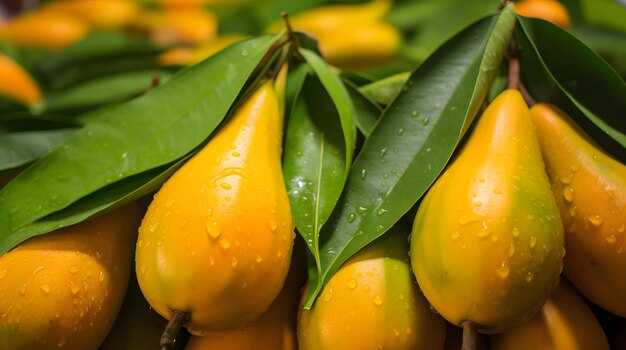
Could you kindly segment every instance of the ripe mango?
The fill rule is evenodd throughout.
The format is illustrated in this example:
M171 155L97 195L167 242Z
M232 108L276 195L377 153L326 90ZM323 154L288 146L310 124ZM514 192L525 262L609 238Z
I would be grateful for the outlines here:
M33 106L39 104L42 99L41 92L38 85L29 73L21 66L11 58L0 52L0 75L3 79L0 79L0 95L8 97L24 104Z
M522 16L543 19L561 27L566 29L571 26L571 21L569 13L566 7L558 1L554 0L523 0L515 2L515 12Z
M305 244L299 239L294 247L291 265L283 288L268 310L259 318L245 328L222 332L212 332L201 337L197 336L191 336L184 350L222 349L237 350L298 350L296 327L298 308L302 288L307 276Z
M190 8L167 8L169 9L156 11L146 11L138 15L136 25L148 31L153 42L160 45L185 44L189 44L198 45L210 41L216 37L218 20L212 12L205 10Z
M553 192L560 210L565 232L565 245L567 253L565 260L565 274L575 287L586 297L599 306L622 317L626 317L626 255L625 248L626 210L626 166L612 158L597 146L556 106L539 102L530 109L537 131Z
M352 349L364 350L371 349L443 349L445 334L445 323L441 317L430 311L428 303L419 290L410 272L407 253L406 233L409 229L396 226L383 236L364 248L347 261L331 278L310 311L300 308L298 328L298 340L301 350Z
M21 15L10 22L7 26L0 28L0 39L18 47L32 47L53 50L60 50L75 43L85 37L88 32L89 27L84 21L76 17L63 13L52 11L38 11Z
M609 344L606 336L600 324L579 294L563 279L543 307L525 324L505 333L490 336L489 350L524 350L528 349L541 350L558 350L562 349L575 350L609 350Z
M564 256L563 230L558 209L552 194L529 111L520 93L516 90L505 90L488 106L456 158L434 184L421 203L413 226L410 254L414 273L425 296L439 313L451 323L461 327L465 321L474 323L479 331L486 333L498 333L508 330L530 318L544 303L558 283Z
M59 0L47 3L44 7L45 10L66 13L77 17L85 21L95 28L110 29L118 28L129 23L134 19L138 12L138 6L136 2L132 0Z
M390 10L391 0L374 0L364 4L352 5L334 5L321 7L300 13L290 18L290 22L293 29L308 33L318 40L321 52L329 63L342 67L355 69L367 68L391 59L401 46L401 35L395 27L384 21L383 16ZM282 21L274 24L267 29L270 31L279 31L284 25Z
M238 107L230 118L205 147L179 169L163 186L154 197L140 227L136 250L136 265L139 284L144 295L153 308L164 317L171 319L173 310L188 313L191 317L186 326L192 334L198 335L242 327L260 317L269 307L280 291L288 271L295 232L281 167L283 117L282 92L278 95L272 82L266 81Z
M133 247L141 212L138 206L132 204L106 214L63 229L27 240L0 258L0 346L2 350L42 349L97 349L112 326L124 299L132 265Z
M211 56L232 44L245 39L245 36L235 35L226 35L214 39L199 46L194 48L188 47L179 47L171 49L159 55L158 61L161 66L176 66L193 65Z

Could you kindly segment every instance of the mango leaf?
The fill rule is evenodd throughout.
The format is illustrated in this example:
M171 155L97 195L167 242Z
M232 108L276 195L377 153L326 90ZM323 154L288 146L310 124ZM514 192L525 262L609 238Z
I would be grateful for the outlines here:
M6 133L0 133L0 171L17 167L32 162L50 151L74 132L77 128L62 128L64 129L42 130L26 131Z
M0 192L0 252L12 248L7 239L11 233L48 215L63 209L75 202L113 183L175 161L186 155L204 142L230 110L232 105L254 70L280 36L264 36L234 44L204 61L182 72L167 83L138 98L118 107L106 110L105 114L92 119L83 128L72 135L62 144L21 174Z
M307 245L317 265L319 265L318 242L318 234L321 227L329 217L343 189L346 165L346 147L337 108L317 76L309 75L306 79L294 104L287 127L283 166L284 177L296 226Z
M508 6L499 16L491 16L474 24L444 44L412 74L398 96L384 112L353 164L344 191L331 216L320 232L320 252L321 274L309 273L309 291L304 306L310 308L323 287L341 264L363 247L381 235L400 219L420 198L444 168L461 137L465 124L473 119L486 95L491 81L501 62L503 53L507 50L515 22L512 7Z
M382 113L383 108L379 105L368 96L361 92L361 90L351 82L343 80L352 100L355 110L355 122L360 132L367 138L370 134Z
M47 98L44 108L48 111L56 111L71 110L95 106L110 103L121 102L146 92L150 87L155 76L158 77L161 84L165 83L171 77L170 73L163 71L149 70L145 71L129 72L96 79L83 83L58 93L54 94Z
M569 33L546 21L537 19L518 17L522 30L530 46L526 48L534 51L551 79L558 87L587 118L624 148L626 148L626 123L624 117L626 113L626 85L619 75L598 55Z
M402 72L382 79L360 87L361 92L378 103L385 106L390 104L398 94L401 88L403 87L410 74L409 72Z
M64 209L54 213L12 232L7 236L3 238L7 246L14 246L33 236L49 232L84 221L89 218L125 205L151 193L157 190L189 157L185 157L175 163L150 170L115 183L93 193ZM1 255L6 252L2 246Z
M356 137L355 116L354 108L348 92L342 81L324 61L317 53L308 49L300 48L299 52L315 73L331 98L337 110L341 124L345 145L345 172L341 175L344 182L347 177L353 157Z

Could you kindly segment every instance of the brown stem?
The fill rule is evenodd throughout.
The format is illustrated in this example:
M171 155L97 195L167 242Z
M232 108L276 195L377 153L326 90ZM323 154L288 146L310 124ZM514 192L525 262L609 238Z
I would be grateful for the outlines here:
M156 73L154 74L153 74L151 79L151 83L146 92L149 92L156 88L160 85L161 79L160 75Z
M517 87L529 107L532 107L535 103L536 105L536 101L529 92L526 88L524 84L520 81Z
M508 63L508 89L517 89L520 82L520 64L519 59L516 54L509 58Z
M160 341L160 345L163 350L168 350L174 345L176 336L185 324L190 320L191 316L189 312L174 310L172 310L171 318L168 323L161 337Z
M470 321L465 321L461 323L462 329L463 327L462 350L475 350L476 346L477 338L477 331L476 324Z
M295 35L292 27L289 20L289 16L287 11L282 11L281 14L285 23L288 33L289 37L293 39L291 40L296 40L296 36Z

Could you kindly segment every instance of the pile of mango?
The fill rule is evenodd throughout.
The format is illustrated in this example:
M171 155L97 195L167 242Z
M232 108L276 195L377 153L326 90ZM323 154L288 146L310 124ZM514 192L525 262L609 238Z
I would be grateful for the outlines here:
M388 0L314 7L274 18L258 28L258 35L274 38L238 90L212 76L193 88L215 97L210 103L193 105L184 96L162 93L228 54L229 48L242 57L255 55L251 50L239 50L255 35L220 31L220 16L242 3L224 0L52 0L0 22L0 148L0 213L0 350L57 349L270 349L274 350L375 349L626 349L626 166L623 159L624 124L600 121L620 146L606 150L594 131L554 103L535 101L540 91L520 69L522 35L513 34L517 16L545 18L558 34L573 26L566 8L555 0L526 0L499 6L499 17L486 27L509 28L506 35L494 35L501 48L484 54L502 59L503 83L476 67L480 78L471 91L455 90L468 101L458 133L424 134L424 138L450 138L451 150L419 200L409 205L389 227L378 226L370 232L343 233L349 242L369 237L359 249L321 252L328 242L326 226L351 224L375 209L359 206L338 224L342 208L351 208L341 187L336 197L323 197L337 178L344 187L351 175L364 183L373 176L357 166L388 120L384 116L402 107L421 74L452 49L449 41L423 62L411 62L403 52L407 34L387 20L395 4ZM121 140L92 133L115 115L152 108L145 102L172 98L162 110L181 108L181 119L198 107L208 118L222 100L233 98L209 133L177 158L173 156L139 187L131 187L148 170L108 180L104 186L87 190L90 174L72 166L81 162L117 166L106 155L83 158L75 146L83 134L99 141L81 141L85 148L105 150ZM426 148L422 163L384 165L388 155L407 151L384 145L372 156L380 166L393 168L381 178L382 187L401 170L417 166L424 175L435 166ZM91 97L117 85L93 82L108 75L127 76L142 71L129 91L104 100ZM302 109L326 111L310 118L322 136L303 130L301 148L292 148L295 121ZM414 110L393 138L416 133L434 123L426 110ZM94 80L70 74L74 65L91 61L70 61L68 56L112 62L110 71L93 66ZM132 149L115 156L120 165L132 158L149 164L151 155L177 146L137 139L153 147L136 159ZM51 123L45 139L31 143L14 141L34 123ZM414 94L428 100L454 87L437 80ZM55 183L74 183L76 192L89 194L73 200L53 187ZM89 51L95 36L112 34L104 52ZM316 162L320 164L312 193L303 169ZM134 68L119 63L138 52L149 58ZM301 170L288 163L289 152L301 153L321 142L315 153L296 154ZM106 55L128 39L133 41L116 61ZM19 195L26 188L39 191L49 204ZM310 193L314 204L310 213L297 209ZM53 180L45 177L47 166L66 171ZM333 140L353 137L354 157L349 142L337 147ZM352 113L354 124L328 118ZM384 217L390 209L380 204L373 216ZM241 73L233 60L224 76ZM342 157L350 159L342 167L327 163ZM315 242L302 232L310 221ZM340 255L346 261L327 269L326 260L338 261ZM199 126L190 122L183 127L192 135ZM444 110L453 116L459 105L451 105ZM587 101L576 101L583 116ZM376 115L368 122L365 109ZM123 122L109 128L124 128Z

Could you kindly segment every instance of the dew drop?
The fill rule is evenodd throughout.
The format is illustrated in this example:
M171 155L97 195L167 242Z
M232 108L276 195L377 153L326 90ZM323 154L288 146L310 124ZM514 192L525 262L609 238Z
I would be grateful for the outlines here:
M534 248L537 242L537 238L535 236L531 236L529 242L529 244L530 248Z
M378 295L377 295L373 297L372 302L377 306L381 306L383 303L383 298Z
M573 206L569 209L569 214L571 217L575 217L576 215L576 208L577 207Z
M41 291L45 294L46 294L46 295L50 293L50 289L51 290L49 285L47 284L42 284L40 287Z
M72 295L76 295L78 294L80 290L80 286L74 283L75 282L70 282L70 291Z
M98 280L99 280L100 283L103 283L105 278L104 272L102 271L100 271Z
M526 282L529 283L534 279L534 273L530 272L528 272L525 278Z
M220 224L216 221L211 220L206 223L206 228L207 232L211 238L216 239L220 237L222 230L222 228Z
M365 179L367 175L367 169L361 169L360 175L361 179Z
M385 157L385 156L387 152L387 148L385 147L384 147L380 149L378 156L381 158Z
M240 155L241 154L237 152L233 152L231 153L233 157L239 157Z
M5 269L1 270L0 271L0 279L2 279L6 276L7 272L7 270Z
M458 239L460 235L459 231L457 229L450 237L454 240Z
M224 188L222 189L230 190L232 187L232 185L228 183L224 182L222 182L221 184L220 182L220 187Z
M609 244L613 244L615 243L617 239L615 235L611 234L612 235L605 236L605 241Z
M404 130L405 129L401 128L397 130L397 135L399 136L403 135L404 131Z
M603 220L599 215L591 215L593 216L588 216L587 219L591 224L595 226L599 226L602 224Z
M560 179L561 183L565 185L570 184L572 181L572 177L570 176L565 176Z
M226 251L227 250L230 248L231 244L227 239L223 238L219 241L221 247Z
M494 243L498 241L498 238L495 234L491 236L492 243L493 241Z
M496 272L500 278L504 279L508 277L510 272L510 270L508 266L504 260L501 264L501 266L496 269Z
M496 188L492 191L496 194L501 194L503 193L502 189L498 188Z
M20 288L20 293L23 295L27 294L26 293L26 285L22 285Z
M358 281L355 279L351 279L347 282L346 286L351 289L355 289L358 285Z
M514 255L515 251L515 247L513 242L511 242L509 249L509 254L508 252L509 257L512 257Z
M421 124L425 126L426 125L429 123L430 118L429 117L425 117L421 120Z
M231 265L234 267L237 266L237 265L239 261L236 257L233 257L231 261Z
M144 274L145 274L145 273L147 270L147 265L142 265L140 268L141 273Z
M480 183L485 182L485 178L481 177L478 179L480 181L478 182L482 182Z
M573 201L574 197L574 192L572 187L568 186L567 185L563 191L563 196L565 200L566 201L570 203Z
M419 114L417 110L413 110L411 113L412 118L413 117L417 117Z
M360 206L356 208L356 211L358 214L362 214L366 212L367 210L367 208L362 206Z
M488 237L491 233L493 231L486 229L484 229L480 231L475 235L480 238L484 238Z
M400 331L394 328L393 330L394 334L396 337L400 336Z
M324 294L324 301L326 302L330 301L333 295L333 290L332 288L328 288L330 289L325 293Z
M351 223L355 220L356 216L352 213L350 213L347 218L347 220L350 224Z
M377 211L377 215L380 216L384 214L387 210L382 208L381 208Z
M278 225L276 221L272 219L268 220L268 225L271 231L276 231Z
M520 234L520 232L518 228L516 227L514 227L512 233L513 237L518 237Z
M473 202L473 204L475 207L479 207L482 206L482 202L478 200L477 200Z
M575 172L579 170L581 166L581 164L579 163L574 163L570 165L570 170L573 172Z

